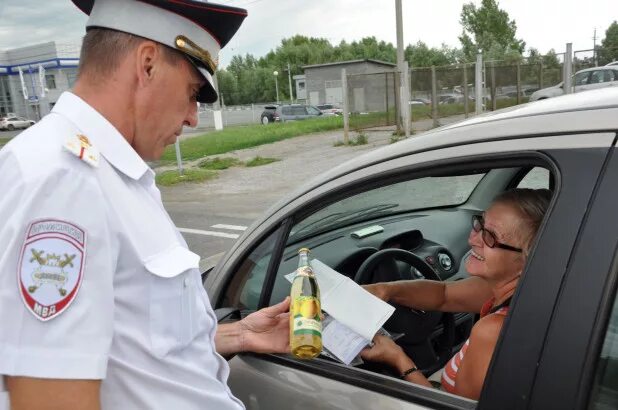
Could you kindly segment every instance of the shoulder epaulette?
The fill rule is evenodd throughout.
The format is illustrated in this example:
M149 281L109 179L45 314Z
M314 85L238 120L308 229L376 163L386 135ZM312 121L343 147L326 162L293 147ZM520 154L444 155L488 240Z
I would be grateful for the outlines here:
M86 136L81 134L77 134L77 135L70 137L66 142L64 146L68 151L72 153L85 162L94 167L98 167L99 163L99 153L97 149L92 145Z

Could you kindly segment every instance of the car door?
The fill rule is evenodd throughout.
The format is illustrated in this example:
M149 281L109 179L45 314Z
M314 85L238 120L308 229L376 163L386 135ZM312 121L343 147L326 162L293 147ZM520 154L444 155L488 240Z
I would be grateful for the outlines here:
M540 362L531 401L535 408L576 408L613 409L618 408L618 305L617 301L618 269L618 221L615 211L618 200L618 193L615 188L618 181L618 162L617 151L614 147L606 163L601 177L595 187L595 196L591 202L567 271ZM568 375L556 384L555 374Z
M317 116L323 115L321 111L318 109L312 106L306 106L307 114L308 118L319 117ZM332 114L332 104L329 109L331 114Z
M294 106L293 109L294 116L296 120L303 120L307 118L308 118L307 107L305 106Z
M284 254L287 239L296 219L308 214L334 198L343 197L376 184L388 184L392 178L420 178L426 172L439 173L461 167L500 167L541 164L554 174L556 196L524 276L524 280L514 300L513 311L496 351L483 393L478 403L436 391L405 383L392 378L319 359L307 362L298 361L287 356L245 354L236 356L230 363L232 370L229 382L233 390L249 408L280 408L273 403L295 403L297 408L337 409L342 408L410 408L520 408L528 403L550 318L574 243L614 134L598 134L547 136L536 138L511 139L443 148L406 156L370 166L326 183L312 192L285 205L245 238L246 246L239 244L207 279L206 284L215 307L236 303L240 297L257 299L256 308L270 303ZM506 189L512 181L503 181ZM481 209L489 203L477 203Z
M573 82L574 86L574 92L584 91L585 90L589 87L590 81L590 77L591 71L583 71L585 72L580 72L575 74Z
M611 73L611 70L599 69L600 70L595 70L591 72L590 79L590 83L584 87L588 90L591 89L595 89L610 86L610 84L613 80L613 73Z

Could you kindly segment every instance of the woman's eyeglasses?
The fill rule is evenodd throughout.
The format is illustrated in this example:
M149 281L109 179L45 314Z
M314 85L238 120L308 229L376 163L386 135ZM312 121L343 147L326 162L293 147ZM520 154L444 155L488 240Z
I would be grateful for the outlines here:
M498 241L494 233L484 227L483 217L479 215L472 215L472 227L475 232L481 232L481 236L485 245L491 248L495 248L495 247L515 252L522 253L523 249L504 244Z

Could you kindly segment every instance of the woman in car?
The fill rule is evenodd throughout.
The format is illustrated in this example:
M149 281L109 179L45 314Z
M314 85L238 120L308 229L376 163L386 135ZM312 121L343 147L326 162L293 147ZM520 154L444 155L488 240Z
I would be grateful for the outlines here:
M498 195L482 216L476 214L472 219L472 228L468 240L472 252L464 263L470 277L461 281L445 282L418 280L379 283L366 285L365 289L382 299L420 310L480 313L481 318L473 327L469 338L458 353L446 364L441 377L441 388L454 394L477 400L480 394L488 367L508 310L510 300L516 288L532 244L550 202L551 194L549 190L513 189ZM361 354L365 360L381 362L394 368L400 373L400 377L410 382L431 387L430 381L419 371L411 358L388 337L376 336L373 347L365 349Z

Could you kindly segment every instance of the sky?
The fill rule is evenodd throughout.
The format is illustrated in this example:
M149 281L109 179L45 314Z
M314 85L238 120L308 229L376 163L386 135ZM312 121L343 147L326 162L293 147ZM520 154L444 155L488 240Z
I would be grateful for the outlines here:
M220 53L221 66L225 67L234 55L251 54L257 58L278 47L282 39L298 34L328 39L334 46L342 40L349 42L370 36L396 45L395 0L220 0L219 3L248 9L248 16L236 35ZM525 41L527 47L533 47L544 53L553 48L557 52L564 52L566 42L571 42L574 50L593 49L593 35L596 27L598 45L610 24L618 18L617 0L499 0L499 5L517 24L517 37ZM84 26L87 19L69 0L0 0L0 51L48 41L78 44L84 32ZM457 0L403 0L404 45L424 41L427 45L438 47L443 43L451 47L460 47L458 37L461 33L460 16L462 5L471 1ZM476 5L480 4L480 0L472 0Z

